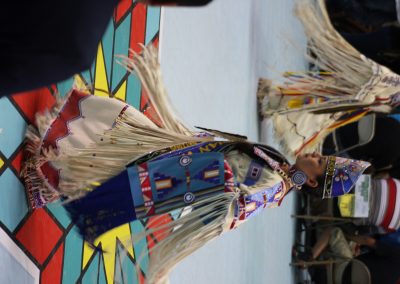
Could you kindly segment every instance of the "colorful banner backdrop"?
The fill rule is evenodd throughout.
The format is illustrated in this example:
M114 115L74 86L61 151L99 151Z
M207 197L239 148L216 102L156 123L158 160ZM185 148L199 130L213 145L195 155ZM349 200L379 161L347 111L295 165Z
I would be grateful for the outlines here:
M160 14L160 8L147 7L132 0L122 0L117 7L107 30L98 48L98 53L92 68L66 81L36 90L0 99L0 266L2 271L0 275L0 283L118 283L142 283L147 269L148 261L148 250L158 239L157 234L127 246L124 241L135 233L142 231L147 222L136 222L124 225L107 233L96 242L97 246L103 248L103 252L91 248L79 237L65 212L60 204L53 204L45 208L33 211L28 208L24 187L19 175L21 167L24 136L27 125L35 123L35 113L51 108L54 104L57 93L63 96L68 93L74 81L88 86L95 95L110 96L126 101L144 112L149 112L148 100L142 89L138 79L116 63L115 56L119 54L129 55L129 49L140 51L140 44L151 44L158 45ZM166 215L157 222L168 222L174 219L173 215ZM138 258L144 259L138 264Z

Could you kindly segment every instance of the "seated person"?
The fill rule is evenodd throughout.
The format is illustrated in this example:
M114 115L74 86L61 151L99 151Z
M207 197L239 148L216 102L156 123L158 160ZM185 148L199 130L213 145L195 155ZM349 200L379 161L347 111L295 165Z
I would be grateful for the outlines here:
M400 248L382 241L378 237L363 235L347 235L338 227L332 227L324 230L321 234L310 252L299 253L298 258L303 261L311 261L315 260L324 254L325 256L334 257L334 260L339 262L334 264L334 283L351 283L351 265L349 265L351 259L357 259L365 264L370 272L372 283L389 284L394 284L400 277L400 271L397 266L400 260Z
M398 246L382 241L379 237L361 236L354 236L349 238L367 247L368 247L368 252L357 256L357 259L363 262L367 266L371 273L372 283L389 284L397 283L400 279L400 272L399 268L400 258L400 249ZM348 273L349 273L347 268L344 273L344 277L347 277Z
M323 231L319 236L316 242L311 251L302 252L297 254L297 258L301 261L305 261L307 262L314 261L321 257L326 258L333 258L335 262L334 265L334 283L339 283L345 269L351 260L355 257L359 255L360 251L360 246L355 242L350 241L339 227L329 227Z
M383 243L388 244L395 246L400 247L400 229L397 230L397 231L387 234L381 237L380 239Z

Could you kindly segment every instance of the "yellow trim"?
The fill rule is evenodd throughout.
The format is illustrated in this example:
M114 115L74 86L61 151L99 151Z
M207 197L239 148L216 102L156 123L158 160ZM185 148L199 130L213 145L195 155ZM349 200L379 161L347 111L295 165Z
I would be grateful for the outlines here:
M219 176L219 170L217 169L215 170L205 171L204 174L204 179L214 178L215 177Z
M172 186L172 180L170 179L166 179L162 180L159 180L155 182L156 190L162 190L167 188L171 188Z

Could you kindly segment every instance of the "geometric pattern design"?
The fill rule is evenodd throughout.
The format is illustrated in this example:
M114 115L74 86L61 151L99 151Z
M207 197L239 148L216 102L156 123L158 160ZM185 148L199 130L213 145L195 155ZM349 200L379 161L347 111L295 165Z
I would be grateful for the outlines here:
M91 68L65 81L56 83L50 86L0 99L0 267L6 267L0 274L0 283L106 283L143 283L148 264L148 253L152 246L160 240L161 235L152 235L129 246L124 242L134 234L142 231L147 222L143 221L123 225L102 236L94 243L104 251L93 249L80 238L62 206L56 203L33 211L28 209L27 200L22 182L19 177L23 155L22 150L26 125L35 124L35 114L50 108L55 104L57 94L64 96L71 89L74 81L87 86L95 95L115 97L125 101L144 112L147 116L152 116L152 109L138 79L126 71L116 63L115 55L120 54L129 55L129 49L140 52L140 44L152 44L157 46L160 18L160 8L148 7L131 0L120 0L103 38L99 44L97 56ZM165 215L152 224L169 222L175 217L179 217L179 212ZM152 120L158 121L153 115ZM142 262L137 263L140 257Z

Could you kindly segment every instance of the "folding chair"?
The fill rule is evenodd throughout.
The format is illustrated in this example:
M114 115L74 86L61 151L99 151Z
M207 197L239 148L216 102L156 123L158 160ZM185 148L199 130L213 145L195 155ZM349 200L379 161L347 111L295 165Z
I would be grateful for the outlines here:
M342 284L349 283L348 280L352 284L371 284L372 280L370 272L368 268L364 263L359 260L355 259L349 259L337 257L330 258L325 260L305 261L292 262L291 265L296 267L300 267L307 268L313 266L324 266L326 270L327 274L326 284ZM350 279L343 279L344 275L344 268L350 265L351 269ZM342 262L345 266L340 268L338 267L335 268L335 264L342 264ZM344 264L348 261L348 265Z
M339 138L336 130L332 133L333 142L335 147L336 153L333 155L339 155L345 153L354 149L358 147L363 146L371 142L374 137L375 133L376 123L376 114L372 113L361 118L357 123L358 123L357 127L358 131L359 140L356 144L343 149L341 149L340 136Z

